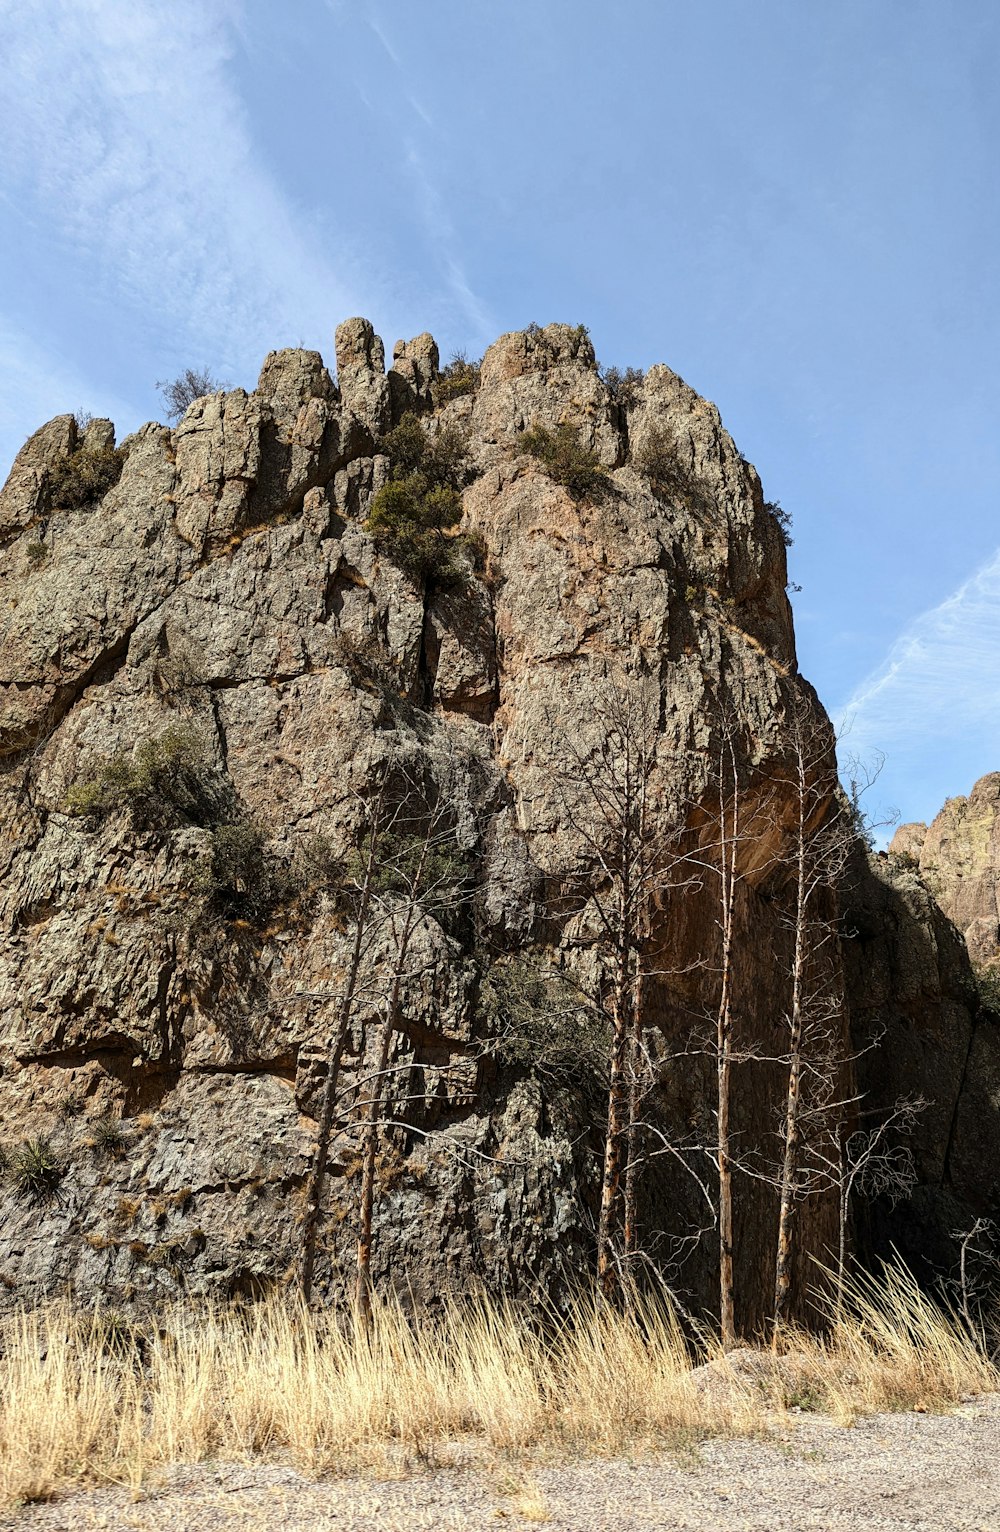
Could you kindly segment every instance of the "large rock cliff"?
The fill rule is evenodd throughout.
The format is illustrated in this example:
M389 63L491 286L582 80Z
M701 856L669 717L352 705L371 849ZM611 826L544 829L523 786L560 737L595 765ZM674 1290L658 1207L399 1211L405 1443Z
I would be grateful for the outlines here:
M1000 773L989 773L975 783L969 795L949 798L931 824L909 823L898 827L890 847L892 853L915 864L944 911L964 935L973 962L978 965L994 963L1000 956Z
M379 1158L374 1276L429 1298L448 1290L565 1291L591 1267L601 1139L592 1079L547 1073L497 1047L488 992L494 967L529 949L569 972L587 968L595 922L566 891L600 883L592 832L566 762L593 759L604 745L608 676L640 688L658 717L656 814L689 836L709 817L721 719L735 720L741 794L769 808L739 853L734 981L745 1066L738 1070L733 1129L742 1146L776 1143L789 951L778 856L793 814L775 790L793 713L827 739L825 715L796 666L781 528L714 408L663 365L623 384L602 378L585 331L557 325L504 336L487 351L470 391L443 386L431 337L397 344L391 369L369 324L352 319L337 330L335 383L318 353L285 350L266 358L257 388L197 399L174 429L150 423L116 448L109 422L50 421L24 447L0 496L1 1108L11 1170L0 1190L0 1280L20 1299L71 1287L118 1302L178 1292L259 1293L294 1268L337 998L348 964L351 925L325 866L344 866L385 763L405 762L444 801L476 888L462 920L424 920L397 1055L401 1094ZM991 1037L970 1089L968 975L937 916L878 886L865 865L851 894L865 930L844 929L855 1023L892 1033L864 1066L888 1100L905 1051L904 1087L936 1093L922 1170L929 1206L958 1164L980 1203L996 1172L996 1140L976 1180L966 1137L996 1123ZM702 1046L718 995L718 895L708 878L661 902L645 938L653 955L644 1003L661 1030L655 1106L667 1145L711 1142L713 1060ZM414 577L365 529L374 497L393 471L385 436L411 413L433 439L460 442L462 578ZM699 1180L664 1152L644 1177L642 1235L651 1258L696 1301L711 1304L716 1245ZM349 1121L334 1141L316 1274L319 1293L343 1292L353 1257L358 1135ZM738 1188L736 1241L742 1322L753 1327L767 1311L776 1206L769 1186L747 1177ZM601 495L573 495L522 444L524 430L567 423L608 481ZM805 1254L830 1247L835 1209L820 1196L801 1211ZM347 1075L364 1076L366 1039L356 1030L345 1056ZM813 762L833 801L832 752ZM846 983L839 948L833 987Z

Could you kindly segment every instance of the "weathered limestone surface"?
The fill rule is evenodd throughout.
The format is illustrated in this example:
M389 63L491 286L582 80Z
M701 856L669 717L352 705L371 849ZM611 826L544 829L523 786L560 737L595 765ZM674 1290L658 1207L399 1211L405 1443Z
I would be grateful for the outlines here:
M978 965L992 964L1000 955L1000 773L989 773L976 782L968 797L949 798L929 827L921 823L900 825L889 848L892 853L912 858L946 914L964 934L971 958Z
M782 756L783 720L797 697L825 729L823 710L797 672L781 532L716 410L666 367L654 367L625 403L602 382L586 332L557 325L502 337L484 356L478 391L433 409L437 348L429 335L396 346L391 370L368 321L351 319L337 329L335 385L317 353L284 350L267 357L257 388L197 400L173 431L151 423L127 441L123 475L101 503L69 514L46 503L46 472L78 444L71 416L49 423L22 450L0 501L6 544L0 569L0 1107L7 1146L48 1136L63 1170L52 1197L29 1200L9 1176L0 1191L0 1282L19 1299L73 1287L118 1303L178 1292L255 1294L286 1276L295 1260L325 1061L350 936L332 892L280 906L267 923L193 920L192 874L209 852L208 822L138 827L124 810L96 818L70 813L67 795L105 762L179 727L199 740L215 791L264 833L268 855L287 865L319 838L342 855L356 842L359 808L389 757L410 759L451 803L457 839L477 870L474 914L454 928L427 921L405 1001L411 1023L406 1118L381 1157L374 1275L432 1298L450 1290L563 1291L591 1265L600 1140L583 1094L497 1060L480 996L484 973L496 957L536 946L569 964L586 962L594 925L557 901L570 879L594 870L584 828L568 809L566 740L586 757L603 743L598 699L608 672L635 677L659 708L658 811L664 824L696 821L710 782L721 708L738 717L747 801ZM850 896L872 930L844 942L855 1027L887 1030L865 1068L889 1100L896 1078L935 1097L921 1149L925 1225L987 1200L997 1171L996 1040L973 1021L965 956L926 894L884 890L863 867ZM479 534L483 567L459 588L419 587L375 547L363 523L389 468L378 439L407 409L469 433L462 531ZM656 1108L677 1137L707 1143L713 1130L712 1061L699 1051L669 1063L713 1013L717 909L707 884L674 898L650 934L658 972L645 998L665 1037ZM782 1050L788 942L772 867L790 816L775 803L766 856L750 848L736 916L741 1039L767 1058ZM577 502L517 445L526 426L570 421L609 472L613 491L595 503ZM358 1137L350 1127L335 1140L317 1280L320 1294L343 1292L353 1256ZM736 1233L745 1323L766 1311L775 1201L766 1186L741 1185ZM706 1222L698 1186L665 1156L648 1182L644 1229L654 1252ZM781 1070L761 1063L742 1072L733 1111L744 1142L774 1142ZM671 435L688 492L657 494L636 463L651 431ZM714 1235L695 1237L678 1284L697 1301L711 1301ZM807 1247L819 1254L832 1239L832 1208L821 1200L802 1215ZM348 1072L365 1069L359 1037L349 1048Z

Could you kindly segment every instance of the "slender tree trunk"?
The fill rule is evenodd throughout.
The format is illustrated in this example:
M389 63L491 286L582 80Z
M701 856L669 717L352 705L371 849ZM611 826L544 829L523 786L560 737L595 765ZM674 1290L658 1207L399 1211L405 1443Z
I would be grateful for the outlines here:
M727 950L724 958L723 998L719 1008L717 1041L717 1150L719 1185L720 1287L720 1316L721 1338L724 1349L731 1349L736 1345L733 1215L730 1117L732 1053L732 1021L729 999L730 977L730 956Z
M787 1317L794 1249L794 1223L800 1147L799 1114L803 1059L803 995L805 974L807 901L806 890L806 843L804 762L799 754L799 821L798 825L795 938L792 979L792 1001L790 1018L789 1069L784 1126L784 1150L780 1180L780 1209L775 1271L774 1319L775 1333Z
M848 1217L849 1195L847 1183L843 1181L840 1188L838 1230L838 1261L836 1285L836 1313L838 1318L842 1315L846 1270L846 1244Z
M362 1143L362 1174L360 1194L359 1225L355 1293L355 1305L359 1321L365 1333L369 1332L371 1320L371 1285L372 1227L379 1127L385 1096L385 1084L390 1048L398 1017L399 984L395 982L388 1009L380 1030L374 1076L372 1082Z
M341 1065L350 1031L371 907L371 898L377 851L377 831L381 810L381 796L378 801L378 812L371 822L353 945L344 992L338 1012L337 1026L331 1042L317 1131L316 1150L307 1185L300 1260L300 1286L304 1300L308 1302L311 1296L320 1214L336 1106Z
M425 874L432 833L429 829L422 846L418 864L413 876L396 943L396 956L386 1012L378 1040L375 1071L362 1141L362 1175L360 1191L358 1248L356 1267L355 1300L358 1318L366 1334L369 1330L371 1321L371 1268L374 1195L380 1127L386 1091L388 1061L392 1038L400 1028L402 984L412 936L418 913L418 903Z
M722 882L722 967L716 1043L717 1077L717 1158L719 1182L719 1260L721 1341L725 1350L732 1349L736 1344L733 1203L730 1118L732 1089L732 959L737 846L739 831L739 802L735 766L733 761L733 801L731 833L727 838L723 771L720 775L720 820L721 834L720 863Z
M626 1138L626 1160L623 1211L623 1246L626 1262L634 1255L638 1247L637 1219L638 1213L638 1188L642 1139L641 1121L646 1092L644 1082L642 997L641 988L641 973L637 970L634 981L634 995L631 1011L631 1030L628 1059L628 1124Z
M627 950L619 953L619 969L613 1006L613 1034L608 1096L608 1119L605 1145L597 1245L597 1272L599 1285L605 1296L612 1297L616 1284L613 1248L620 1196L623 1141L628 1128L628 1060L631 1038Z
M319 1220L333 1126L342 1058L350 1031L360 965L362 929L359 924L358 937L352 957L347 986L339 1011L337 1025L327 1062L327 1069L317 1133L316 1149L307 1187L300 1265L300 1284L303 1297L307 1303L311 1295Z

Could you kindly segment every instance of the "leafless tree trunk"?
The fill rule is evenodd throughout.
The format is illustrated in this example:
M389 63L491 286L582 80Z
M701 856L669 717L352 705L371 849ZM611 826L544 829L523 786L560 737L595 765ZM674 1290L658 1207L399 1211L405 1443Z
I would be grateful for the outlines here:
M301 1248L299 1285L305 1302L311 1297L319 1222L337 1101L342 1058L351 1029L363 959L371 937L370 920L378 861L379 831L382 823L385 800L385 781L384 777L368 811L366 836L357 894L352 948L329 1051L317 1130L316 1148L307 1184Z
M795 695L788 706L786 773L774 779L791 800L792 842L783 862L792 891L786 919L793 938L789 978L787 1080L781 1127L782 1153L776 1179L780 1213L775 1256L773 1320L776 1334L787 1320L797 1248L796 1227L800 1206L808 1196L839 1187L839 1176L831 1169L838 1163L845 1127L858 1104L844 1077L851 1063L843 1038L843 1009L836 958L839 935L838 886L858 838L856 805L847 803L837 786L833 738L825 720L815 718L808 697ZM846 1251L846 1222L841 1229Z
M747 822L739 766L739 720L730 708L720 703L712 718L717 738L710 793L695 808L708 819L701 832L701 845L689 858L717 888L718 986L716 1006L705 1020L711 1028L711 1041L706 1037L700 1045L715 1059L715 1141L706 1147L714 1164L718 1185L716 1210L718 1235L720 1336L724 1349L732 1349L737 1342L736 1315L734 1216L734 1157L732 1121L734 1065L738 1062L736 1044L737 999L734 982L736 947L737 896L742 874L741 860L754 833L754 825Z
M775 1269L774 1320L776 1327L785 1319L791 1284L792 1242L792 1224L796 1206L800 1136L799 1110L802 1078L803 1014L803 994L805 974L809 880L807 861L809 849L807 818L809 803L807 778L808 766L800 719L797 714L793 765L795 788L795 839L793 853L795 874L794 946L791 977L792 983L789 1016L789 1064L783 1131L784 1149L779 1186L779 1222Z
M431 817L420 847L417 864L408 881L401 911L392 920L395 955L390 989L376 1044L376 1061L371 1083L361 1147L362 1169L359 1205L359 1227L355 1291L356 1311L363 1326L367 1329L371 1318L371 1283L372 1229L377 1156L388 1074L389 1055L393 1037L401 1027L401 993L412 937L420 912L420 901L425 889L428 860L436 840L437 814Z
M621 1259L633 1257L638 1247L637 1206L641 1163L639 1119L646 1088L639 1074L644 1068L643 980L649 977L648 952L652 908L670 886L674 871L682 862L675 837L665 831L660 818L667 806L653 804L660 735L658 697L654 699L639 679L611 675L600 690L595 710L602 734L594 750L585 750L572 734L562 738L568 765L557 779L567 821L585 846L591 865L581 882L580 905L595 915L598 933L595 945L605 961L601 1003L610 1023L611 1043L608 1073L607 1110L597 1233L597 1272L600 1289L610 1297L619 1285Z
M732 722L727 720L722 730L719 766L719 838L721 969L716 1031L717 1114L717 1164L719 1183L719 1252L720 1330L723 1349L730 1350L736 1345L733 1205L731 1134L733 1043L732 974L735 900L737 880L737 855L740 833L740 797Z
M916 1184L916 1170L911 1146L902 1139L912 1134L920 1114L928 1105L921 1097L899 1098L881 1122L869 1128L858 1128L852 1133L838 1132L838 1155L834 1166L838 1205L838 1244L835 1298L836 1313L842 1313L847 1269L847 1246L851 1205L856 1191L870 1198L882 1197L892 1204L907 1196Z

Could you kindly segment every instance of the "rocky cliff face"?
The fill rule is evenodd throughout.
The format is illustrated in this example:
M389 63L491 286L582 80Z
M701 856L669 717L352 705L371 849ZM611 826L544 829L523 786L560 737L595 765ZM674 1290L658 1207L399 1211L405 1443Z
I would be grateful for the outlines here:
M963 931L972 961L977 965L992 964L1000 957L1000 773L990 773L978 780L967 797L949 798L929 827L921 822L899 826L890 847L891 853L914 862L945 913Z
M553 1077L498 1050L486 994L494 967L529 949L568 971L587 967L595 919L565 892L601 878L566 759L593 759L608 732L599 703L611 674L652 698L658 719L656 814L691 836L709 811L721 718L736 719L741 789L749 805L785 755L789 712L804 709L822 736L826 717L796 667L781 531L714 408L662 365L623 390L601 380L586 332L557 325L504 336L487 351L475 389L447 399L430 336L397 345L390 370L368 323L353 319L338 329L335 383L316 352L269 355L256 388L196 400L174 430L151 423L116 448L109 422L50 421L24 447L0 496L0 789L3 950L0 954L0 1104L11 1167L0 1191L0 1278L18 1299L71 1287L113 1301L183 1292L257 1293L294 1268L336 1002L348 966L351 926L331 875L357 847L365 804L390 763L404 762L444 802L476 890L461 921L424 920L394 1059L401 1083L379 1161L374 1276L431 1297L452 1290L563 1291L591 1265L601 1142L590 1080ZM937 1188L953 1170L971 1116L979 1134L995 1119L992 1037L970 1091L966 972L934 915L873 891L864 871L867 956L849 974L859 1027L886 1012L908 1041L906 1075L939 1100L922 1173ZM708 879L669 898L651 919L645 1003L663 1035L655 1096L665 1141L706 1144L712 1135L712 1060L697 1046L716 1005L718 896ZM461 447L463 579L413 578L365 530L373 499L392 471L385 435L411 412L432 437L449 427ZM766 822L742 849L736 915L739 1040L765 1057L781 1053L789 944L775 859L792 815L772 791ZM716 1248L697 1181L662 1154L644 1177L643 1244L695 1300L710 1304ZM349 1120L336 1137L322 1221L317 1290L342 1292L354 1254L358 1132ZM747 1179L737 1201L738 1286L746 1325L767 1311L776 1208L771 1190ZM606 494L574 497L520 442L526 427L566 423L608 476ZM741 1143L774 1143L782 1070L762 1062L739 1072L733 1123ZM801 1212L806 1251L830 1245L833 1208L821 1197ZM367 1039L359 1022L344 1059L348 1079L365 1077ZM815 765L833 793L832 755ZM993 1148L975 1194L996 1172Z

